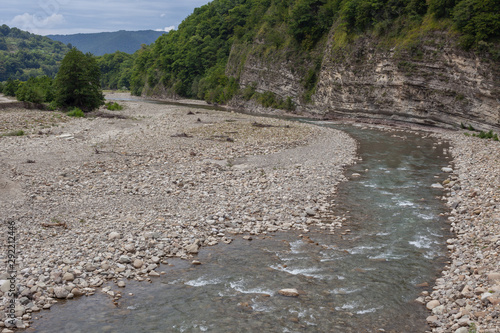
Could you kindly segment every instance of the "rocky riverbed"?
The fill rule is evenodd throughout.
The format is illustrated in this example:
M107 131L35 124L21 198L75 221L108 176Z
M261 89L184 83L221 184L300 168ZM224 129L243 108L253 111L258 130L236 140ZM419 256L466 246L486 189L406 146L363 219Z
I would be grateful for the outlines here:
M450 264L445 267L441 277L436 282L430 295L424 295L418 300L425 304L431 313L427 320L433 327L433 332L453 332L457 333L478 332L500 332L500 162L500 142L469 137L461 131L453 133L449 132L437 134L437 136L451 143L454 163L453 171L443 185L446 190L444 199L450 207L451 213L448 219L452 231L456 237L447 240L451 258Z
M347 135L336 130L281 120L186 107L135 102L119 102L125 106L124 111L108 111L96 118L70 119L56 112L3 110L1 135L23 130L25 135L0 137L0 206L3 231L0 236L2 266L7 267L8 224L15 226L16 286L19 295L16 299L15 321L6 320L0 323L5 333L14 328L28 327L39 311L50 308L58 300L92 294L107 281L114 282L113 286L101 289L115 300L119 299L129 279L150 281L161 274L156 268L171 257L191 258L201 247L230 242L237 234L246 237L282 230L294 229L306 232L314 225L331 232L342 223L334 216L329 198L335 195L336 184L344 179L342 173L344 166L355 162L356 142ZM11 283L7 273L0 275L1 289L1 312L9 309Z
M173 257L192 259L200 247L229 242L239 234L246 238L279 230L296 229L305 232L314 225L332 233L342 222L330 204L337 182L344 180L342 172L344 166L355 162L355 142L344 133L330 129L278 120L178 106L148 104L140 102L119 102L126 107L123 111L108 111L97 118L73 119L56 112L8 110L0 111L0 135L24 130L25 136L0 136L0 214L4 231L0 233L0 259L6 268L9 222L16 226L17 279L16 327L27 327L40 310L49 308L58 300L93 294L108 280L114 284L103 289L113 300L119 299L129 279L150 281L160 274L158 266ZM450 143L454 161L448 170L450 178L443 182L443 199L450 207L449 225L456 237L447 240L450 262L430 293L424 292L418 301L429 308L428 320L433 332L500 332L500 320L500 175L500 143L465 136L463 132L436 131L431 134ZM10 284L5 273L0 276L1 311L8 309ZM0 322L4 333L13 330L11 322ZM105 118L116 114L121 118Z

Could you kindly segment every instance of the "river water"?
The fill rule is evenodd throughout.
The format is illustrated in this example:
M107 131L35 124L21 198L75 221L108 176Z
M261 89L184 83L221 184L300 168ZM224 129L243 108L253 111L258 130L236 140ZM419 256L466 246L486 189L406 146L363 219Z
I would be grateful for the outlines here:
M204 265L193 266L187 261L169 260L170 265L159 269L168 272L151 283L129 281L117 308L101 292L91 297L53 306L51 310L40 313L41 319L33 323L34 332L327 332L423 332L428 329L425 319L427 314L423 306L412 301L423 291L430 289L446 260L445 238L447 234L444 218L439 215L447 210L438 197L443 193L430 186L444 179L440 169L448 164L443 152L446 147L439 145L432 139L409 133L380 131L349 126L342 127L359 142L358 153L362 161L345 171L350 181L340 185L336 202L337 213L346 217L345 225L334 235L313 231L305 236L290 232L258 237L251 241L238 238L231 244L204 248L197 257ZM284 297L277 293L282 288L297 288L301 294L297 297ZM318 125L331 126L324 122Z

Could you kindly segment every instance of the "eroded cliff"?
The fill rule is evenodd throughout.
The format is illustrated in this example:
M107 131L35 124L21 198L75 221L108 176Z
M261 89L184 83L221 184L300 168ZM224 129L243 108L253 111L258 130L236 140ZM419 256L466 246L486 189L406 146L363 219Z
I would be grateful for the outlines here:
M500 70L498 64L487 56L461 50L446 32L434 32L408 48L382 46L380 41L366 37L359 38L346 48L334 48L335 34L331 34L324 46L321 65L313 94L308 102L305 98L304 76L311 65L303 59L298 60L284 54L251 52L247 45L246 50L234 48L226 71L228 75L238 76L241 88L254 85L257 92L270 91L280 98L291 97L296 105L296 112L301 113L305 112L328 118L348 118L390 120L446 127L458 128L462 124L481 129L500 129ZM239 99L232 103L255 111L272 112L269 108L264 108L253 101L243 101Z

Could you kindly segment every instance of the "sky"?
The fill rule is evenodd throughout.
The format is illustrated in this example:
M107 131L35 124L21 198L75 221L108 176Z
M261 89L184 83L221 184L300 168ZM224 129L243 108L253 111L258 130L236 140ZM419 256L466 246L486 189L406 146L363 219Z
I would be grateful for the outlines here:
M146 30L169 31L177 28L179 24L197 8L207 4L211 0L84 0L1 0L0 9L0 25L7 24L10 28L14 27L40 35L106 32L125 30L129 31Z

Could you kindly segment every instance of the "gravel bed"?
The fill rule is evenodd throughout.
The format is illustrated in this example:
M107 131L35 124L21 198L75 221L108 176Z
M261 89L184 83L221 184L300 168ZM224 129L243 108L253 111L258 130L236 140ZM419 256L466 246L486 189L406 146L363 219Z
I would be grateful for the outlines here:
M0 137L0 213L3 230L0 234L0 259L2 267L7 267L8 222L15 225L17 266L15 321L4 320L0 325L8 329L28 327L35 313L48 308L59 300L92 294L107 281L114 281L114 287L101 289L115 300L119 299L128 279L150 280L162 273L157 271L159 264L167 262L169 257L193 258L201 247L230 242L238 235L249 236L291 229L307 232L313 225L332 233L341 225L341 220L335 217L329 198L335 195L336 184L345 179L342 173L345 166L355 162L356 142L346 134L336 130L281 120L185 107L128 101L119 103L125 106L124 111L104 111L108 114L120 114L124 119L101 118L67 119L52 112L44 112L39 122L41 112L17 110L0 113L0 117L10 120L4 131L19 129L26 119L30 123L27 135ZM11 298L7 295L11 285L6 272L0 275L0 311L8 310Z
M473 332L496 333L500 332L500 165L500 142L465 136L463 132L445 132L436 135L451 143L454 162L453 171L443 185L446 190L444 199L450 207L451 212L448 218L451 230L457 238L447 239L448 248L450 252L450 264L445 267L440 278L436 282L431 294L422 296L419 301L425 304L431 312L427 319L433 328L432 332L447 332L464 333Z

